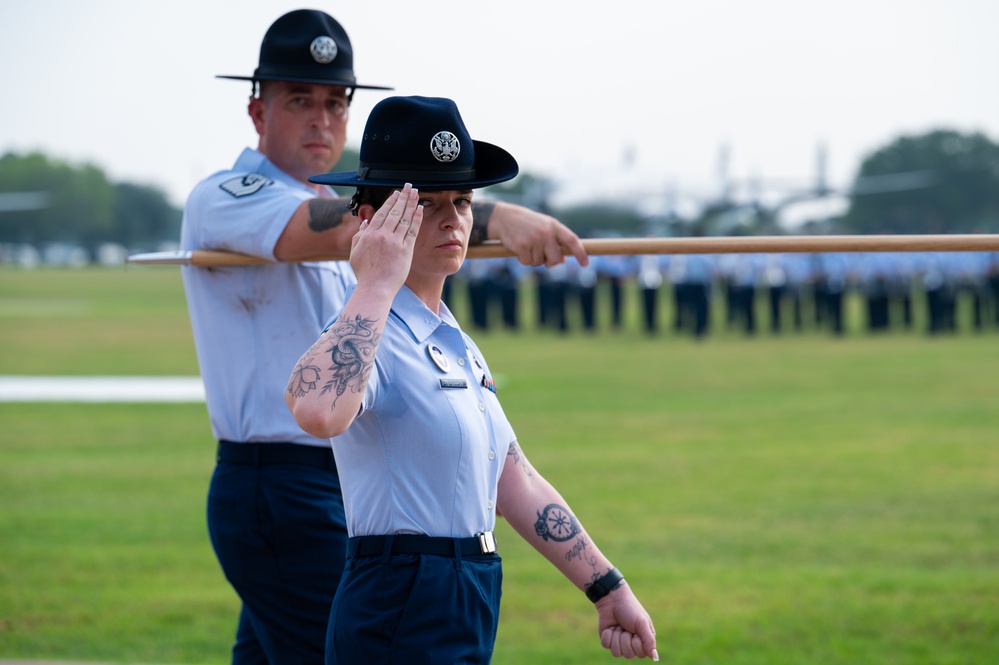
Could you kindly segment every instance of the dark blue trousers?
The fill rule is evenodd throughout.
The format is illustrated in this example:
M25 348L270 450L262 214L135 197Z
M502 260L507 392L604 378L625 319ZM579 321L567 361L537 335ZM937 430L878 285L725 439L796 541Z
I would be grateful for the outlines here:
M207 507L209 536L223 571L243 603L232 658L233 665L323 664L330 608L345 564L347 534L339 479L334 468L322 468L296 463L272 463L258 464L230 463L223 460L217 464L210 484Z
M494 647L499 615L502 578L501 558L495 554L460 557L431 555L397 554L388 556L354 557L350 559L333 603L328 634L326 661L328 665L386 665L390 664L423 665L489 664Z

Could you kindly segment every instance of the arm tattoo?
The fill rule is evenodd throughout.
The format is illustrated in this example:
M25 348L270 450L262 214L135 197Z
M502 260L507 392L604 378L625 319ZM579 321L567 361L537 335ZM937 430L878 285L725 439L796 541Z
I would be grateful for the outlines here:
M589 538L585 535L581 535L566 553L565 556L566 561L571 561L574 559L587 560L587 552L591 544ZM591 566L595 568L596 560L595 556L590 556L588 560Z
M322 232L340 226L343 221L343 217L350 212L349 202L339 199L316 198L309 201L308 205L309 215L309 228L315 232Z
M510 446L508 450L508 455L509 461L513 462L516 466L520 467L526 476L530 477L534 475L533 469L522 452L518 442L514 441Z
M488 239L488 228L490 219L495 207L495 202L489 201L477 201L473 203L473 226L469 238L469 244L480 244Z
M373 364L380 335L373 330L374 319L363 319L357 314L353 320L339 319L329 330L327 353L331 356L332 364L329 368L333 374L320 391L322 395L332 391L336 394L332 404L349 389L353 392L362 392L366 386Z
M566 507L555 504L550 504L538 513L538 518L534 526L537 535L546 541L565 542L582 532L581 528L575 517L569 511Z
M292 373L287 389L289 393L296 397L302 397L316 388L318 382L321 374L320 368L311 362L314 360L311 356L302 360L295 368Z
M590 560L590 564L593 569L593 573L591 575L591 582L584 584L584 591L588 590L595 583L602 577L610 572L614 568L609 567L603 572L599 572L597 568L595 558ZM621 587L625 580L619 580L610 590L615 590Z

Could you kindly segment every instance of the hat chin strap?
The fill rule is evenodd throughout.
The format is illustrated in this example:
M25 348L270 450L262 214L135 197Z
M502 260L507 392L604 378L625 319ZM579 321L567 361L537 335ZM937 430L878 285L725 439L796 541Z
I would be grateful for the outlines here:
M357 217L363 194L363 188L357 187L348 204L348 208L351 212L353 216Z

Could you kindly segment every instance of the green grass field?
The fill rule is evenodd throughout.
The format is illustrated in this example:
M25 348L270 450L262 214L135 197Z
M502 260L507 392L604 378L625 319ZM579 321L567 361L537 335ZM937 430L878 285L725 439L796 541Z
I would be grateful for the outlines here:
M634 325L619 333L492 332L475 335L496 373L500 396L528 456L560 489L603 550L617 563L654 617L663 662L708 665L993 664L999 661L999 330L932 338L917 332L872 337L855 330L839 340L818 332L755 337L719 332L700 342L670 334L648 337ZM204 404L0 404L0 657L154 663L227 663L238 604L217 566L205 532L204 503L214 450ZM174 267L115 270L0 272L0 375L196 375L196 364L178 272ZM502 523L498 535L507 577L495 664L611 662L597 641L595 613L583 596Z

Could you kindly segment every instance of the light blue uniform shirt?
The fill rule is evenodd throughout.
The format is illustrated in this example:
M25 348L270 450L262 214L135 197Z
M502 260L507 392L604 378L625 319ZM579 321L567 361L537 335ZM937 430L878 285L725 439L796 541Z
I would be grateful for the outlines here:
M355 282L347 262L312 262L212 268L185 266L181 270L212 429L216 438L244 442L291 442L328 447L328 440L313 437L300 429L285 403L284 391L300 354L314 343L328 317L342 308L347 287ZM257 150L245 149L232 169L216 173L197 185L186 203L181 233L181 249L220 249L273 259L275 244L298 205L317 196L315 191L278 169Z
M495 527L497 486L511 444L516 438L495 393L482 384L491 382L491 374L478 347L461 329L443 302L439 318L405 286L396 297L382 335L359 415L345 433L331 440L340 476L349 536L409 533L445 537L468 537ZM432 344L446 360L447 372L439 366L427 349Z

